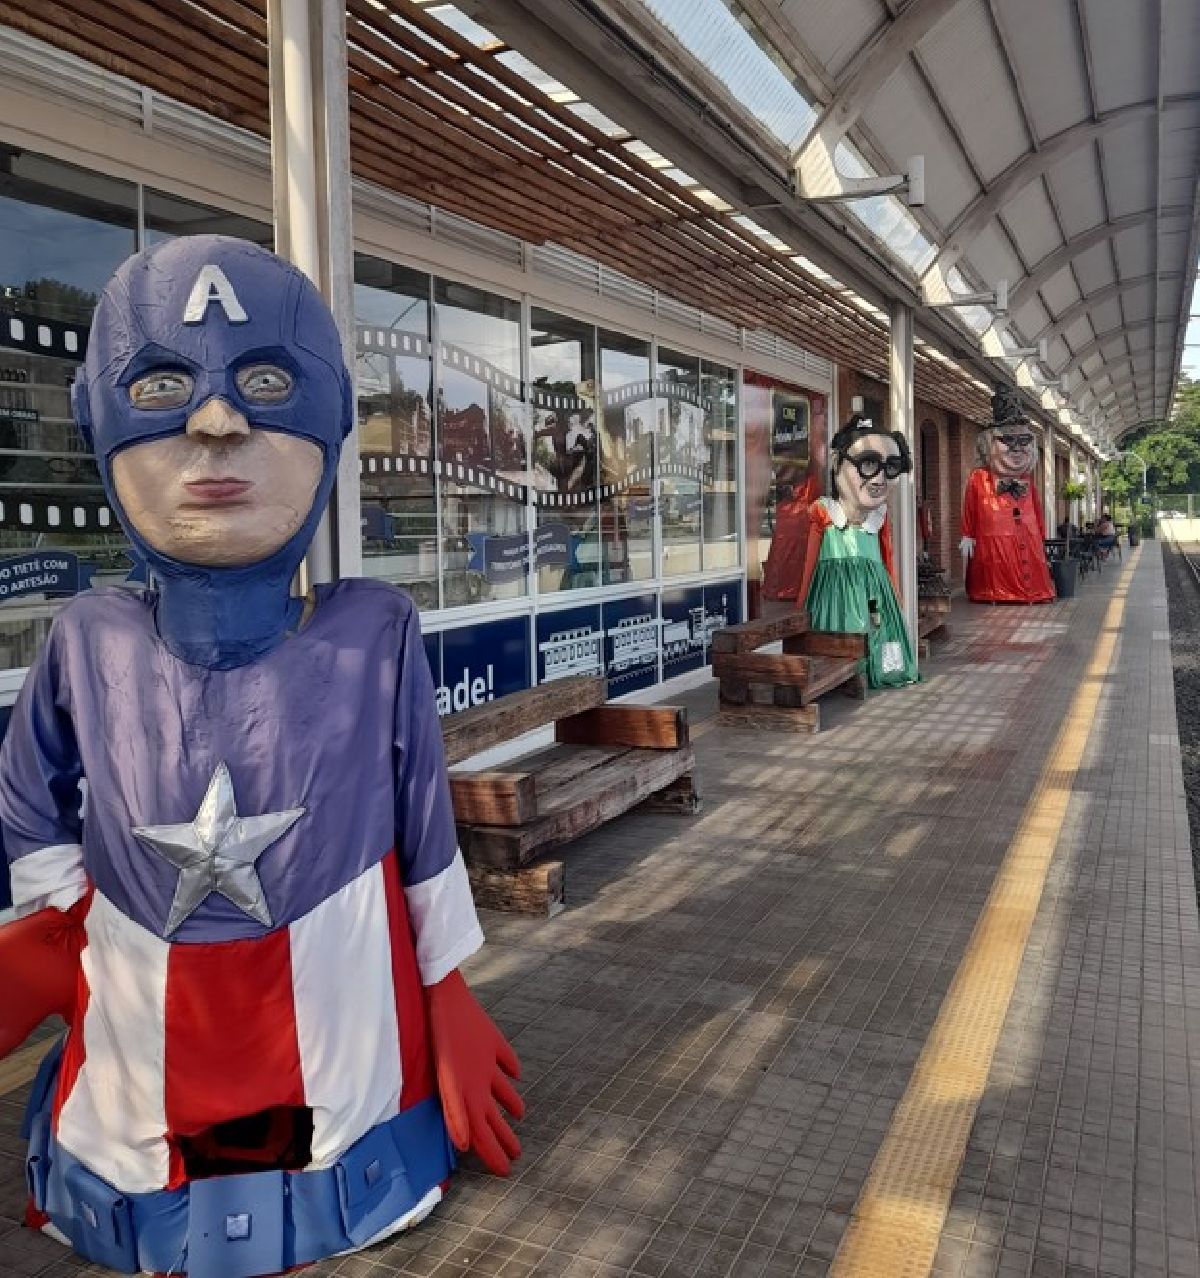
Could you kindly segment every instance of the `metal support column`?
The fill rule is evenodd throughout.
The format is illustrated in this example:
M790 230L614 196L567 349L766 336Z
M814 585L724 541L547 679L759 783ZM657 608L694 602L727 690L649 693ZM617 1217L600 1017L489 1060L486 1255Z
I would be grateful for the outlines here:
M1078 478L1078 453L1076 443L1072 440L1069 445L1069 471L1068 478L1073 484ZM1083 521L1081 517L1080 504L1079 499L1073 499L1069 504L1068 519L1077 527L1082 527Z
M353 249L345 7L344 0L268 0L271 140L276 251L309 275L329 303L341 333L344 358L352 371L356 360L353 290ZM356 431L344 445L334 490L301 571L302 587L362 573L358 443Z
M915 453L915 405L913 359L913 310L897 300L890 305L889 381L889 420L891 429L902 432L914 457ZM910 473L900 478L891 511L894 522L894 545L903 610L915 651L918 646L917 549L916 501L914 476Z
M1055 428L1048 422L1043 443L1042 494L1043 514L1047 538L1056 536L1057 520L1056 477L1056 453Z

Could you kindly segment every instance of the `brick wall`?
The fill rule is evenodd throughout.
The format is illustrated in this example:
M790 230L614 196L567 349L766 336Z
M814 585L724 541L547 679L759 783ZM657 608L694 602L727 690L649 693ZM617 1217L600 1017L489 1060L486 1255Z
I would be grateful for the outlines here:
M888 422L889 392L888 385L839 364L838 371L838 401L839 421L833 424L834 430L845 424L852 414L852 398L860 395L864 400L864 411L869 414L876 423L886 429L890 429Z

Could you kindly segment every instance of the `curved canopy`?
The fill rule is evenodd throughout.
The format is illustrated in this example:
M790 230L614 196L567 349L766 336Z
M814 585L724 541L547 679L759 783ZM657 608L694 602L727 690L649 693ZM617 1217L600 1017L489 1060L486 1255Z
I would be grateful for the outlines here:
M1142 421L1167 416L1180 370L1197 262L1197 183L1200 176L1200 20L1192 0L844 0L834 5L798 0L739 0L731 4L790 65L826 120L834 117L881 173L902 172L909 155L925 155L928 200L919 220L938 251L921 273L928 283L956 267L973 287L989 288L1006 279L1012 301L1007 327L1019 346L1046 337L1051 373L1070 372L1070 399L1099 404L1112 437ZM1129 392L1110 399L1113 382Z

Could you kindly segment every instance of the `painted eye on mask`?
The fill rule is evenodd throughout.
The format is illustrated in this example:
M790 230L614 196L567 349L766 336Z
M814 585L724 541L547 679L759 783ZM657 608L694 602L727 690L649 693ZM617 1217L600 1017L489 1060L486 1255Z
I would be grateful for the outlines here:
M194 387L194 379L188 372L176 369L158 369L140 377L129 386L129 398L134 407L145 410L164 410L182 407L190 401Z
M276 365L263 363L249 365L239 370L236 375L236 381L240 394L249 403L266 405L284 402L291 396L294 383L291 373Z

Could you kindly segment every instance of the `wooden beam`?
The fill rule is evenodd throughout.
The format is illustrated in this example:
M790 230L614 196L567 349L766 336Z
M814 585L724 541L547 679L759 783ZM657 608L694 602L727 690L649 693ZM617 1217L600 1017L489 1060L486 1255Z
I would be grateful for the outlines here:
M791 655L805 654L820 656L851 658L864 658L867 654L867 637L863 634L811 631L793 639L785 639L783 645L784 653Z
M784 638L801 634L808 630L809 624L807 613L798 609L770 618L756 619L720 629L714 633L712 645L714 653L746 653Z
M605 677L598 675L577 677L555 681L501 698L443 718L441 722L447 763L452 765L492 747L506 742L552 722L603 704L608 696Z
M813 657L812 679L803 691L805 705L826 692L855 678L860 672L860 659L854 658L822 657Z
M808 685L812 676L812 664L810 658L803 656L751 652L735 653L713 653L713 674L719 678L750 683L767 683L803 687Z
M467 862L513 871L544 853L603 825L694 769L695 755L691 746L674 751L630 752L604 766L592 770L578 785L564 786L546 796L541 805L543 815L519 828L470 825L459 825L458 832L463 854Z
M556 724L556 740L562 743L585 745L616 745L652 749L677 749L689 743L687 710L683 707L665 706L610 706L606 705L560 720Z
M536 793L534 777L528 773L516 772L482 771L478 772L451 772L450 787L456 821L490 825L511 826L522 824L532 819L536 812Z
M548 860L514 871L507 871L479 865L468 865L468 875L475 903L480 907L551 918L565 909L565 866L561 860Z

